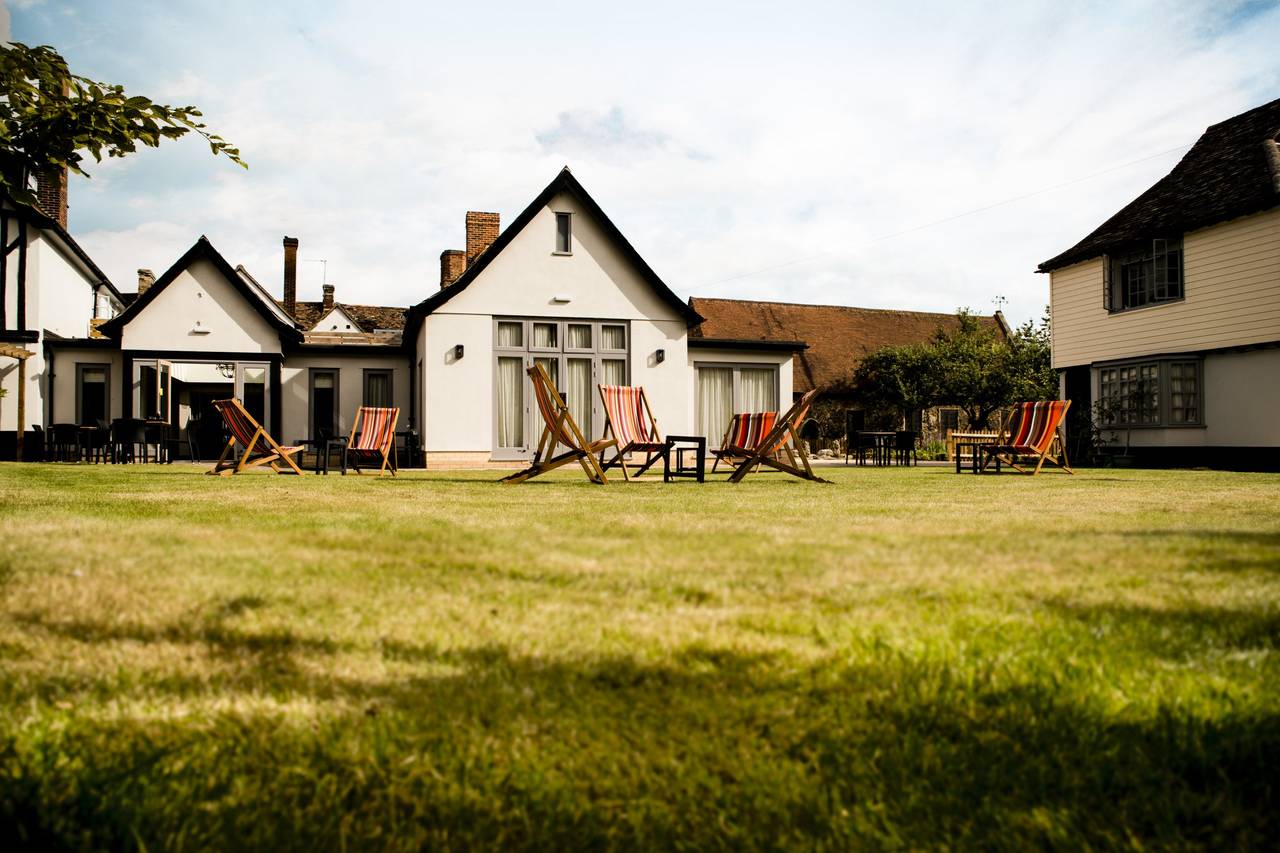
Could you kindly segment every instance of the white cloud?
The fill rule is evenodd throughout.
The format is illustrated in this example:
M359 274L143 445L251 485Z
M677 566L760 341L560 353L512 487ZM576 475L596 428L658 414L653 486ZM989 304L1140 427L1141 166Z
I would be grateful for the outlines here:
M129 285L137 266L165 267L202 232L271 287L279 287L281 235L300 236L303 257L326 257L341 299L409 304L434 289L439 251L461 245L465 209L497 209L509 221L566 162L660 274L680 293L945 310L964 304L987 311L1001 294L1012 318L1036 316L1047 299L1047 279L1032 272L1036 264L1071 245L1171 167L1177 156L1160 158L991 210L888 239L877 239L1191 142L1205 126L1271 98L1280 80L1272 55L1280 26L1275 5L1182 2L1096 6L1032 3L977 14L967 5L736 4L728 6L658 3L620 10L584 4L493 6L484 16L472 9L289 5L159 13L88 7L72 22L43 6L14 16L19 36L64 46L77 68L157 97L200 104L211 126L240 147L252 168L244 174L191 140L100 167L72 188L72 226L116 280ZM319 291L319 265L304 265L302 287Z

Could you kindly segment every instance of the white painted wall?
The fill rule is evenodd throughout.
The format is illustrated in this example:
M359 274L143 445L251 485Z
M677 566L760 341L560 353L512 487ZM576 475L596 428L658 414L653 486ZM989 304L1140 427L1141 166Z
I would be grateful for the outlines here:
M494 316L629 321L631 338L630 371L633 384L645 385L660 425L666 432L678 432L690 426L691 377L687 359L687 325L679 311L661 299L576 201L564 194L554 198L464 291L424 320L417 353L423 358L424 444L428 451L492 451L494 394L493 323ZM573 213L572 255L555 255L555 212ZM458 343L465 347L464 359L455 360L451 352ZM667 352L660 366L653 355L660 348ZM556 297L569 297L569 303L558 302Z
M49 399L48 423L70 423L76 420L77 364L105 365L109 371L109 408L110 418L123 417L121 389L128 385L122 373L122 358L117 350L60 348L54 354L52 369L54 393Z
M394 357L350 355L290 355L282 369L282 410L283 427L277 439L283 442L292 442L301 438L310 438L309 413L310 368L339 369L339 401L338 428L343 434L351 429L356 411L363 404L364 369L389 369L393 371L393 403L401 409L397 430L407 429L409 417L409 383L407 357L398 351Z
M198 259L179 275L139 314L126 325L121 336L121 348L131 350L161 350L175 353L224 352L267 353L280 352L279 334L208 260ZM196 325L211 332L202 335L191 333Z

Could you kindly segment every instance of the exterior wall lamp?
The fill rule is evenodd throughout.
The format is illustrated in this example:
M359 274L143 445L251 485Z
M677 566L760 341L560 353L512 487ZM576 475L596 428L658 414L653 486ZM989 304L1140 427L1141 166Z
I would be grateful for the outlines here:
M454 346L453 350L454 360L461 360L464 355L464 344L458 344Z
M665 349L658 349L655 353L655 364L662 364L665 360Z

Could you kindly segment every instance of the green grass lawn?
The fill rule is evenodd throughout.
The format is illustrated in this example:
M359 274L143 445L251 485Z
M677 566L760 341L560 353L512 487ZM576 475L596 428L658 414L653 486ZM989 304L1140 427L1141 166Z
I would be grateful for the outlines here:
M1280 836L1280 476L1206 472L1085 471L1028 478L958 476L943 468L825 470L827 487L769 474L742 483L588 485L579 472L503 488L493 472L365 477L203 477L193 467L0 465L0 845L163 849L575 848L1268 847Z

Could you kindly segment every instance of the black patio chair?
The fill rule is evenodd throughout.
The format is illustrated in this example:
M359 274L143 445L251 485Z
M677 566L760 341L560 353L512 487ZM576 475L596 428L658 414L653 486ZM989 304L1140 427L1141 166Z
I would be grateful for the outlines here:
M899 465L912 465L918 463L917 446L918 432L911 430L896 431L894 447L895 458Z
M67 462L79 461L80 455L80 430L78 424L68 423L58 423L51 426L52 453L54 461Z

